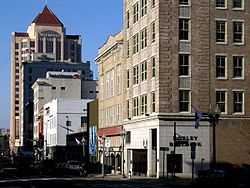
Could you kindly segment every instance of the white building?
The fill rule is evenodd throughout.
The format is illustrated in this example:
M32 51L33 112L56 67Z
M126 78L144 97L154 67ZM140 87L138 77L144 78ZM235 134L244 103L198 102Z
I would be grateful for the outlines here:
M47 72L46 78L44 79L40 78L34 83L32 87L34 92L34 120L33 139L35 140L39 140L41 136L42 134L43 136L43 117L44 105L50 101L57 98L66 99L81 99L81 81L79 73L75 72Z
M66 138L67 134L75 133L80 132L87 131L87 103L92 100L70 99L55 99L50 102L44 105L44 145L45 149L55 147L66 146Z

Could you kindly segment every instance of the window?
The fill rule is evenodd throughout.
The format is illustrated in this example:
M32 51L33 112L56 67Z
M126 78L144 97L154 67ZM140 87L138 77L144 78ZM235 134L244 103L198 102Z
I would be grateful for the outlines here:
M182 76L189 76L189 54L180 54L179 57L179 75Z
M19 49L19 43L15 43L15 49Z
M127 100L127 117L129 120L130 116L130 102L131 101Z
M243 0L233 0L233 8L238 9L243 9Z
M152 78L156 76L156 62L155 57L152 57Z
M125 135L126 140L125 138L126 141L126 144L130 144L131 142L131 131L126 131L126 137Z
M244 111L243 112L244 95L243 91L233 91L233 106L234 104L233 108L233 112L236 113L243 113Z
M179 0L179 4L182 5L189 5L189 0Z
M133 99L133 116L138 116L139 114L139 99L140 98L136 97L134 98Z
M236 78L243 78L244 76L244 71L243 73L244 69L244 60L243 56L233 56L233 77Z
M152 108L152 112L156 112L156 104L155 101L156 103L155 98L155 92L152 92L151 95Z
M243 22L239 21L235 21L234 23L233 21L233 42L236 43L243 43L243 29L244 25L243 27Z
M138 21L139 17L139 4L138 1L135 5L134 3L133 10L133 23L136 23Z
M221 113L226 113L226 91L216 91L216 104L219 108Z
M61 87L61 90L66 90L66 87ZM92 91L92 93L93 93L93 92Z
M222 56L218 55L217 57L216 55L216 78L226 78L226 56Z
M133 84L138 84L139 82L139 67L137 64L133 69Z
M147 80L147 63L145 60L141 65L141 81L143 81Z
M130 45L128 40L127 42L127 58L129 58L130 54Z
M141 115L147 114L147 95L143 95L142 94L140 103L141 107Z
M185 19L187 18L183 19L179 19L179 39L182 40L189 40L189 19Z
M157 0L152 0L152 6L154 9L156 2L155 1Z
M46 37L46 53L53 53L53 52L54 48L53 50L54 46L53 39L52 37L48 37L47 39Z
M152 33L151 38L151 42L154 43L155 42L156 34L155 26L155 22L153 22L151 26L151 35Z
M226 8L226 0L216 0L216 8Z
M30 41L30 47L33 48L35 47L35 41Z
M182 112L189 112L189 108L190 104L189 105L190 101L189 102L190 98L189 94L190 96L190 91L188 90L180 90L179 93L179 111Z
M130 26L130 16L129 11L127 11L126 16L126 20L127 22L126 23L128 29Z
M56 87L52 87L52 90L56 90Z
M141 38L141 49L145 49L143 48L147 47L147 28L144 28L141 32L140 34Z
M130 86L130 72L131 71L127 70L127 88L131 87Z
M147 14L147 0L141 0L141 17L142 17Z
M133 38L133 54L137 53L139 50L139 40L138 33L134 35Z
M224 42L222 43L226 42L226 21L218 20L216 22L216 42Z

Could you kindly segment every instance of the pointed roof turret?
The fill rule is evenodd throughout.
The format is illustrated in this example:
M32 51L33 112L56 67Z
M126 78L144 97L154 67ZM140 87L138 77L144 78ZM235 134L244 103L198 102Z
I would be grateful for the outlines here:
M33 23L38 24L36 25L49 26L63 26L63 24L55 15L48 7L47 5L46 5L41 13L40 12L32 22Z

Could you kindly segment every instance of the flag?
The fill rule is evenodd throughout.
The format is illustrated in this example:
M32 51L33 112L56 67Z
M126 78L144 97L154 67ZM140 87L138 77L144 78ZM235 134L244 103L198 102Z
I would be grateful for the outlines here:
M199 110L197 107L193 106L192 107L192 108L195 113L195 124L194 125L196 129L198 129L200 125L200 121L202 118L203 117L203 113L200 111Z
M195 128L198 129L200 125L200 120L202 119L203 115L203 113L201 112L195 112Z

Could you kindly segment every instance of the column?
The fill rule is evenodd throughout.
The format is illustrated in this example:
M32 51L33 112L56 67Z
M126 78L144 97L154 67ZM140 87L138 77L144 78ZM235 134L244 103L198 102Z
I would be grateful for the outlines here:
M46 53L46 39L47 38L43 37L43 53Z
M153 162L153 156L152 151L153 153L152 148L152 129L149 129L148 141L147 156L148 160L147 158L147 167L148 165L147 172L147 176L150 177L153 175L153 165L154 167Z

